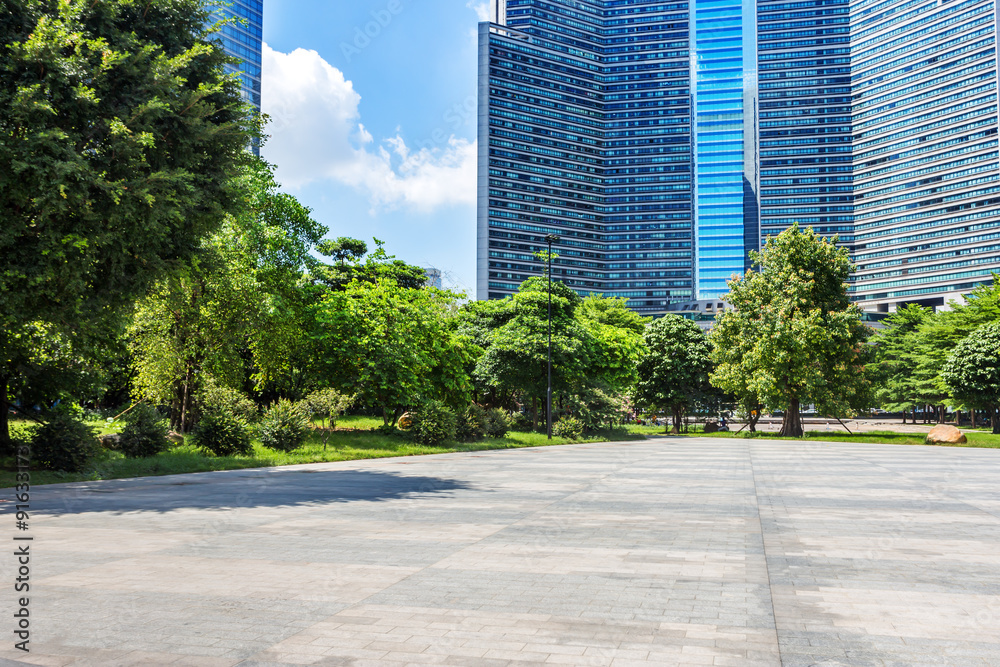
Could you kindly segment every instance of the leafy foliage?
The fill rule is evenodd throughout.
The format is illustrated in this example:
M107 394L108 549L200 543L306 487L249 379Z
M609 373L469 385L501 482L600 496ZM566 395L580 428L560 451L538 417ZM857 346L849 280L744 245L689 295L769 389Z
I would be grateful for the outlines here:
M584 425L582 421L572 416L566 416L559 419L553 426L553 435L559 437L575 440L582 437L584 430Z
M126 415L126 424L120 436L118 443L118 448L127 458L142 458L154 456L168 449L170 444L167 438L168 430L168 423L155 408L142 404L138 404Z
M326 422L329 428L335 428L337 417L353 404L354 397L343 393L335 389L328 388L314 391L303 400L303 406L311 415L319 417Z
M102 350L91 350L90 337L106 343L108 330L116 328L125 309L157 279L196 253L201 239L219 226L224 214L238 206L230 175L245 157L253 123L241 102L238 80L222 71L227 57L206 31L208 12L200 0L65 2L4 0L0 14L0 205L4 218L4 232L0 237L0 382L0 440L6 439L7 383L21 376L15 364L21 342L39 328L61 346L72 344L74 358L100 358Z
M986 410L990 413L993 424L993 433L1000 433L1000 370L1000 322L995 322L978 328L958 344L942 370L943 380L954 397L971 407Z
M231 415L216 413L208 413L201 419L192 432L191 439L192 443L199 448L216 456L250 455L253 450L250 439L249 427L240 419Z
M135 385L140 398L171 405L171 424L182 432L194 422L199 410L194 398L203 393L203 378L212 377L225 386L239 386L250 377L258 385L294 375L292 364L310 327L303 322L308 294L297 288L303 269L313 262L309 251L326 230L310 218L310 211L288 195L278 192L272 166L256 158L249 158L237 177L244 206L238 215L228 217L220 230L203 242L197 260L157 284L137 306L129 334L137 371ZM253 361L248 374L246 357Z
M781 435L802 436L800 405L813 403L820 414L843 418L874 403L872 384L865 368L872 354L866 342L871 332L861 321L861 312L849 299L845 285L851 269L848 251L836 245L837 239L820 239L810 227L803 231L795 224L774 238L769 238L763 252L750 254L756 268L729 282L730 292L725 298L735 307L720 314L711 335L716 368L711 377L712 384L736 396L740 401L757 400L769 410L780 408L786 410Z
M921 360L920 328L934 315L931 310L915 304L911 304L899 309L883 321L885 327L872 338L878 356L873 371L879 381L878 398L881 405L890 410L908 410L924 402L925 394L914 372Z
M453 411L441 401L430 400L424 403L414 414L411 431L412 435L417 442L427 445L437 445L447 440L455 438L457 420Z
M374 282L354 280L341 291L327 293L314 309L317 326L314 336L320 348L318 354L320 373L326 381L336 384L355 394L361 404L379 409L385 425L392 426L408 406L421 399L440 400L454 407L468 405L471 388L466 368L470 364L474 350L467 338L456 333L450 313L458 295L435 289L405 289L390 278L384 277Z
M501 409L494 408L485 411L485 435L492 438L502 438L507 434L509 427L507 416Z
M70 472L83 472L99 451L95 431L74 416L64 412L58 412L50 415L47 421L33 433L31 440L31 458L34 463L46 469Z
M220 383L210 377L205 380L203 387L198 395L198 402L203 413L222 414L236 417L247 423L255 423L259 417L258 406L250 399L237 390Z
M484 436L486 431L486 412L479 406L475 404L471 404L456 420L456 438L461 441L466 442L478 440Z
M308 434L308 420L303 407L286 399L282 399L273 404L265 413L259 425L259 435L261 442L264 446L278 451L289 452L295 450L303 444Z
M645 332L646 350L638 365L638 379L634 394L634 402L638 407L671 413L673 417L673 432L680 433L682 416L710 391L709 374L712 369L709 340L697 324L675 315L668 314L652 322Z
M517 432L529 432L533 430L533 426L531 418L523 412L513 412L507 418L509 430Z

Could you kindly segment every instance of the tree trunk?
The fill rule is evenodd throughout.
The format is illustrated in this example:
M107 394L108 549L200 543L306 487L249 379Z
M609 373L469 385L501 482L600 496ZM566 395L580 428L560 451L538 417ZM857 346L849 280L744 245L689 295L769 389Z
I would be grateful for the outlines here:
M9 424L9 408L7 400L9 381L6 376L0 376L0 450L5 450L9 448L10 441Z
M538 406L537 408L538 401L537 396L532 398L533 431L537 431L538 427Z
M992 431L993 434L1000 434L1000 406L992 406L990 413L991 417Z
M974 429L976 428L976 413L975 409L970 409L970 416L971 428Z
M802 437L804 433L801 421L800 410L800 403L798 398L791 399L783 417L782 427L779 435L787 437Z
M181 403L181 412L180 429L179 433L183 435L187 433L187 425L190 385L190 378L191 374L190 367L188 367L185 379Z
M673 423L673 427L670 434L679 435L681 432L681 412L679 408L675 407L672 412L673 412L672 419Z

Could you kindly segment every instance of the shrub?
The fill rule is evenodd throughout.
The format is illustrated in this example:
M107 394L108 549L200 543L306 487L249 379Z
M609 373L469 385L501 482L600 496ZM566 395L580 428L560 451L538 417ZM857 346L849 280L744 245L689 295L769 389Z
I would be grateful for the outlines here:
M259 427L259 433L261 442L264 446L278 451L289 452L295 450L303 444L308 434L308 419L303 407L286 399L282 399L275 403L265 412Z
M485 416L485 432L489 437L496 438L502 438L507 434L509 426L506 415L503 411L494 408L486 411Z
M526 413L520 412L512 412L508 418L508 425L510 430L517 432L530 432L532 429L532 420Z
M128 458L141 458L155 456L169 447L170 443L167 439L169 427L167 421L153 408L141 403L131 410L126 417L126 424L117 442L117 448Z
M578 439L582 437L584 429L584 425L582 421L573 416L561 417L553 426L553 435L564 438L571 439Z
M413 417L413 424L412 431L414 439L425 445L437 445L444 441L455 437L456 427L456 416L447 406L440 402L431 400L427 402L417 410Z
M486 428L486 413L481 407L475 404L471 404L464 414L456 420L456 439L466 442L480 439L484 436Z
M59 413L50 417L48 421L35 431L31 440L31 459L35 464L47 469L71 472L82 472L99 451L96 435L94 430L70 414Z
M248 426L242 419L221 413L210 413L203 416L192 432L191 440L194 445L216 456L249 455L253 451L250 439Z
M247 423L253 423L259 418L259 412L257 406L253 401L238 391L227 386L220 384L212 379L208 379L198 395L198 401L203 414L218 414L231 416L242 420Z
M316 416L323 420L327 420L328 428L335 428L337 417L353 403L354 397L340 392L334 389L323 389L312 392L304 399L303 404L310 415Z

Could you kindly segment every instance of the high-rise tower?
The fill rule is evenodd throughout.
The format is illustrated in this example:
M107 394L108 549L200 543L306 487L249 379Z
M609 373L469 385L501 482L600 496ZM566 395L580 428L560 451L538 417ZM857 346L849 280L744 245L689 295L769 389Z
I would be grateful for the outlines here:
M653 313L672 301L715 298L727 292L726 279L748 268L748 253L794 223L840 239L858 265L848 290L864 309L888 311L910 301L938 307L1000 273L1000 169L997 32L998 12L995 0L651 0L494 0L494 21L480 26L479 207L478 298L502 297L543 268L533 254L543 248L546 233L561 236L554 274L577 290L629 297L632 308Z
M578 0L507 0L503 24L480 24L478 297L497 298L512 293L525 278L541 274L541 265L532 254L545 248L545 234L559 234L557 275L578 291L628 297L633 308L645 311L662 310L669 301L692 298L694 287L688 16L687 2Z
M243 97L259 112L261 106L261 83L263 0L231 0L225 3L209 3L213 14L211 20L228 19L238 19L229 22L221 28L219 37L225 51L229 55L241 60L238 66L227 65L227 71L238 73L241 81Z
M977 284L992 282L991 272L1000 271L1000 159L998 153L997 9L994 0L856 0L851 3L853 174L855 260L859 268L850 285L853 297L866 306L887 310L907 301L936 307L971 290Z

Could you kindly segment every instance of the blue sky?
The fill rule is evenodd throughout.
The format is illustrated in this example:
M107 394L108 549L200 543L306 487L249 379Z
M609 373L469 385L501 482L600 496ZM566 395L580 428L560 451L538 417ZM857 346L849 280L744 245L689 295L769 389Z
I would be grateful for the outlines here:
M445 282L474 295L475 275L476 26L486 7L482 0L353 0L344 3L325 0L265 0L262 107L273 119L262 155L278 165L278 178L284 188L313 209L315 218L330 229L330 235L384 240L389 253L413 264L436 266L446 272Z

